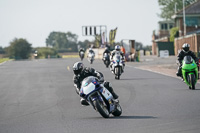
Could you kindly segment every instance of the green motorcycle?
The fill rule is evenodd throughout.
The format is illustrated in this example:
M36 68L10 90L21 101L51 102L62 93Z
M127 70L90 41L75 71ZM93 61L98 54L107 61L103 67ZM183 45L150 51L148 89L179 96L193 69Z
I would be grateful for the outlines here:
M184 81L189 87L189 89L195 90L195 84L197 83L198 77L198 67L197 65L191 56L185 56L182 62L182 74Z

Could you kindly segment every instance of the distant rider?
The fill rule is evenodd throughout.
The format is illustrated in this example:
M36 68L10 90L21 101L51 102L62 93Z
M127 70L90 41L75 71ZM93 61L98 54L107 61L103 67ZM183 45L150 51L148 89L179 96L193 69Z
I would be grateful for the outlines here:
M93 53L95 56L95 53L91 47L88 52L89 53Z
M109 47L105 47L105 49L103 53L103 56L106 52L109 56L111 54L109 49L107 48Z
M182 77L182 62L185 56L190 56L194 59L197 64L198 64L198 59L193 52L188 49L190 49L190 45L188 43L184 43L182 46L182 50L180 52L177 57L178 57L179 64L180 64L178 68L178 73L177 71L176 75Z
M121 50L119 45L116 45L115 48L116 49L111 52L111 62L110 67L113 72L112 68L113 62L112 63L113 58L115 55L116 54L120 54L122 58L123 62L125 58L124 55L124 54ZM123 65L124 66L125 66L124 62ZM123 70L122 69L122 71L123 71Z
M113 96L114 99L117 99L118 97L118 95L114 92L110 82L104 81L104 78L102 73L95 70L95 69L87 67L84 67L83 63L79 62L77 62L73 65L74 79L73 77L74 85L76 88L77 93L79 94L79 92L81 88L81 84L84 79L89 76L94 76L98 78L99 82L103 84L105 88L106 88L110 91ZM85 99L81 98L81 104L84 105L89 105L87 101Z
M85 53L84 49L82 48L80 48L79 52L79 56L81 56L81 52Z

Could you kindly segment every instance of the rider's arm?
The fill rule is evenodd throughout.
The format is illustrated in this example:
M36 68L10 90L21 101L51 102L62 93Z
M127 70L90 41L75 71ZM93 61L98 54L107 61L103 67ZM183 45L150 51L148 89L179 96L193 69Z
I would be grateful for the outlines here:
M78 78L78 76L74 75L73 80L74 81L74 85L76 88L76 90L77 88L79 92L81 85L81 84Z
M194 53L194 52L191 51L191 54L192 58L196 61L194 62L198 62L198 59Z
M93 76L97 77L101 83L102 81L103 83L104 79L103 74L100 72L99 72L92 68L88 68L89 73Z
M178 56L178 60L180 64L182 64L183 56L182 50L178 55L177 58Z
M115 53L114 50L111 54L111 58L112 60Z

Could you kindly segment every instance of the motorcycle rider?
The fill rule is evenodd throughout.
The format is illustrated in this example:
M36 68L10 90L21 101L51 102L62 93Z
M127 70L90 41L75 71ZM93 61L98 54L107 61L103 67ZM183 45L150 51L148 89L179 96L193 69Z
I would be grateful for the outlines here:
M91 47L88 52L89 53L93 53L95 56L95 53Z
M123 61L124 62L125 56L124 58L124 54L121 50L120 46L118 45L115 46L115 51L114 49L111 53L111 62L110 67L113 72L112 68L113 62L112 61L115 54L119 53L121 56ZM124 66L126 65L123 63L123 67ZM124 71L122 68L122 73Z
M85 52L83 48L80 48L79 53L79 57L81 54L81 52L85 53Z
M99 82L103 84L105 88L107 88L113 96L114 99L117 99L118 97L118 96L114 91L112 87L111 83L110 83L106 81L104 81L104 78L102 73L95 70L95 69L87 67L84 67L83 63L79 62L76 62L73 66L74 78L73 76L74 85L76 88L76 92L79 94L81 88L81 84L84 79L89 76L94 76L98 78ZM82 105L89 105L87 101L85 99L81 98L81 100L80 100Z
M107 46L106 48L105 46L105 49L103 53L103 56L106 52L109 56L110 55L110 51Z
M198 59L192 51L190 51L190 45L188 43L184 43L182 46L182 49L179 53L177 57L178 57L179 64L180 64L178 68L178 73L177 71L176 75L182 77L182 60L183 60L185 56L190 56L194 59L198 66L199 62L198 64Z
M108 49L108 47L105 47L105 49L103 53L103 57L102 59L104 62L105 65L104 57L105 52L106 53L110 56L111 53L110 52Z

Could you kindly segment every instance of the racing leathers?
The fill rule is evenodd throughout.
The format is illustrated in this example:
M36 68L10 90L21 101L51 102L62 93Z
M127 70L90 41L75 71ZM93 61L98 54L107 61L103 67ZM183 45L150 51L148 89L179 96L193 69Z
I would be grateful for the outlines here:
M104 81L104 78L102 73L97 71L96 70L92 68L87 67L83 69L80 73L80 74L76 75L75 74L73 79L74 83L75 88L76 86L76 91L79 95L79 92L81 88L81 84L84 79L89 76L93 76L98 78L96 79L100 80L98 81L103 84L105 88L106 88L110 91L113 96L114 99L117 99L118 97L116 93L114 91L111 85L112 84L106 81Z
M185 52L184 50L181 50L177 57L178 57L179 64L180 64L178 68L178 72L177 73L176 72L177 76L182 76L182 60L183 60L185 56L190 56L194 59L197 64L198 64L198 59L192 51Z
M110 55L110 52L107 48L103 53L103 55L106 53Z

